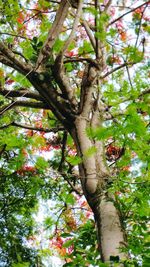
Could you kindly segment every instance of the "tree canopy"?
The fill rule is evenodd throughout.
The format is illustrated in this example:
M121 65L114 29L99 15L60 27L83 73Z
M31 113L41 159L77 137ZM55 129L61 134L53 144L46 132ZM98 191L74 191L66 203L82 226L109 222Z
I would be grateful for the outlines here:
M149 14L150 2L141 0L134 1L100 0L64 0L60 1L38 0L6 0L0 0L0 153L0 267L36 267L53 266L53 256L58 256L62 262L62 266L101 266L139 266L148 267L150 259L149 245L150 239L148 232L149 226L149 194L150 158L149 149L150 113L149 82L150 74L149 47L150 21Z

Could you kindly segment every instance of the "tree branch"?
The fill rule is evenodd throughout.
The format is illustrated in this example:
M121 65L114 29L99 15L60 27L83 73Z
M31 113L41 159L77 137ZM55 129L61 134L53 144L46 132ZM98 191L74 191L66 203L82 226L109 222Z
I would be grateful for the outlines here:
M95 36L96 50L96 59L99 60L100 58L100 48L99 50L100 46L100 40L96 34L99 32L99 19L100 21L99 15L100 15L98 11L98 0L95 0L95 13L96 11L95 18Z
M41 102L37 102L23 101L15 101L10 104L5 106L1 109L0 110L0 115L2 115L7 111L13 108L14 106L25 107L40 109L51 109L48 107L50 106Z
M145 6L143 11L142 12L142 13L138 27L137 33L137 37L135 43L135 47L137 47L137 45L139 37L142 24L142 20L144 15L144 13L148 5L148 2L146 6Z
M42 81L41 78L41 74L33 71L28 76L29 81L31 82L34 87L44 99L44 103L46 103L49 107L49 108L62 123L64 125L67 127L70 127L70 123L74 120L74 115L71 111L71 107L69 102L63 98L63 96L58 93L57 90L56 86L53 84L50 77L44 77L44 82L43 79L43 74L42 77Z
M80 19L82 11L83 1L84 0L79 0L78 2L78 6L77 11L75 15L75 18L71 32L62 50L61 51L61 52L62 58L65 52L68 48L70 44L73 39L77 29Z
M15 91L13 90L2 89L0 84L0 95L3 95L5 97L23 97L33 99L42 101L44 100L40 94L33 92L28 91L27 89L22 87Z
M6 57L0 53L0 62L5 65L11 67L13 69L14 69L23 74L26 74L21 68L16 65L10 60Z
M148 2L145 2L138 6L128 11L117 18L113 20L113 21L108 24L108 26L110 26L116 22L121 19L125 16L133 12L139 8L140 8L145 5L148 5L150 2L150 1L146 1Z
M7 35L17 37L23 39L24 39L27 40L25 39L30 40L29 37L24 37L24 36L12 33L0 32L0 35Z
M83 19L82 18L82 23L81 23L83 26L86 32L89 39L94 50L95 52L96 50L96 44L95 39L87 22Z
M147 94L150 94L150 88L146 90L145 90L139 94L139 97L143 96Z
M8 65L9 67L9 62L11 62L11 68L13 65L13 68L19 70L21 73L26 74L32 70L32 66L28 64L23 62L22 59L17 59L14 53L9 49L5 46L3 42L0 42L0 50L1 54L5 57L4 58L8 59ZM0 61L3 63L1 60L1 56L0 59ZM6 61L7 63L7 60Z
M60 2L59 8L56 14L56 16L51 28L49 31L47 39L44 44L41 50L36 63L35 67L36 71L42 63L50 56L51 50L54 44L56 39L57 39L59 34L61 31L68 12L69 6L70 5L68 0L64 0Z
M107 12L112 2L112 0L108 0L107 4L105 6L104 11Z
M88 121L89 117L89 114L92 108L93 102L93 93L95 90L95 82L97 78L97 72L98 72L97 68L96 68L90 64L87 64L85 67L82 80L81 87L80 101L79 112L80 113L82 117L86 118Z
M27 64L29 61L22 53L15 50L12 50L13 53L20 56L20 57L24 59Z
M55 64L53 69L54 71L54 75L60 87L65 98L69 100L69 101L73 108L74 107L76 106L77 102L75 98L74 93L72 89L68 78L65 73L63 61L63 57L65 52L70 44L74 36L77 29L81 14L82 10L83 1L81 0L79 0L78 6L75 18L73 25L72 30L64 46L61 51L57 57L55 61Z
M65 160L65 153L67 142L67 131L64 131L62 143L62 146L61 151L62 149L61 155L61 159L58 170L60 173L62 170L63 164Z
M70 186L73 191L79 195L82 196L82 194L71 182L68 178L66 174L62 172L60 172L60 173L64 179Z
M29 125L17 123L18 122L11 122L10 124L6 125L0 127L0 130L7 128L11 126L13 126L25 129L36 131L48 133L53 132L53 133L57 133L59 131L63 131L64 129L64 127L62 126L56 127L49 129L50 128L34 127Z
M95 60L91 58L86 58L82 57L84 58L80 57L73 57L71 58L66 59L65 58L64 63L75 62L85 62L83 61L90 63L90 64L98 69L99 69L99 65L96 60Z
M130 65L134 65L136 63L132 62L126 62L113 69L104 74L105 75L100 76L100 79L104 79L105 78L116 71L122 68Z

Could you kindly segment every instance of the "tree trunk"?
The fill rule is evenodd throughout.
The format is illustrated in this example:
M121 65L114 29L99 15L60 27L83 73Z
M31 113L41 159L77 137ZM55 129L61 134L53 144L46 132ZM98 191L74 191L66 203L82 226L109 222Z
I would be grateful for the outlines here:
M125 238L123 230L121 226L119 214L117 210L112 201L109 200L107 196L103 196L100 200L100 204L97 206L97 210L94 212L96 224L97 224L98 238L100 244L100 248L102 261L106 262L114 259L117 260L125 260L127 255L125 253L121 252L121 249L125 243Z
M100 252L102 261L105 262L112 260L122 260L128 256L120 250L125 243L125 238L123 230L121 224L119 214L113 202L113 197L108 196L107 189L109 185L110 181L110 176L105 159L105 154L103 144L101 141L95 141L87 136L86 129L89 125L96 126L98 121L100 121L99 116L99 112L95 111L95 112L90 121L90 124L88 120L80 115L77 118L75 122L75 126L71 133L76 145L78 154L82 158L82 162L79 166L79 172L83 191L86 198L93 212L97 228L97 233L98 245ZM92 155L88 156L87 153L92 147L96 148Z
M100 103L99 91L97 83L98 70L95 66L88 64L85 68L81 86L81 93L79 106L77 107L78 113L77 112L73 114L70 107L66 107L57 101L57 96L55 90L50 82L40 82L40 76L36 73L31 73L29 76L30 81L46 101L52 111L58 119L70 133L75 143L78 155L82 160L81 164L79 164L79 170L82 188L87 201L93 212L97 227L98 243L102 261L105 262L109 261L113 257L117 257L122 260L127 256L121 252L120 248L125 244L125 240L122 227L121 226L119 215L113 202L113 197L108 196L107 191L111 178L105 159L105 153L102 141L96 140L96 138L90 137L86 134L87 129L94 129L102 125L103 110L102 103ZM95 99L92 95L97 94ZM60 82L60 88L62 85ZM94 151L92 152L93 147Z

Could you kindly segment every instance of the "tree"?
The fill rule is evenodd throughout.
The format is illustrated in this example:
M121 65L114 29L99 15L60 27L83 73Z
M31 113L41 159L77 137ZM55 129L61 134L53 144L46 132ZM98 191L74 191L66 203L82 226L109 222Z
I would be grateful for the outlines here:
M30 1L18 1L11 0L1 2L1 32L2 40L0 44L1 80L1 129L5 130L13 127L28 129L28 137L33 136L35 132L51 132L56 134L44 143L38 136L35 141L39 150L41 145L46 149L61 147L60 162L54 160L53 165L67 182L71 190L81 194L76 187L80 179L82 191L93 213L97 229L98 248L102 262L118 261L123 262L129 262L129 252L139 255L134 246L140 235L144 236L144 241L140 241L139 247L146 243L145 248L140 258L146 266L147 258L146 258L148 239L146 232L148 193L148 181L149 161L148 157L149 135L149 114L148 97L150 92L147 77L147 72L149 64L147 54L147 40L150 29L148 24L149 20L147 13L149 6L149 1L141 1L125 3L121 1L67 1ZM2 153L7 149L8 143L5 139L2 143ZM79 174L74 174L77 164L79 168ZM135 241L130 233L134 229ZM75 266L68 262L65 266ZM69 148L74 152L68 155ZM134 170L137 163L139 169ZM58 180L58 188L62 185ZM36 114L38 108L40 113Z

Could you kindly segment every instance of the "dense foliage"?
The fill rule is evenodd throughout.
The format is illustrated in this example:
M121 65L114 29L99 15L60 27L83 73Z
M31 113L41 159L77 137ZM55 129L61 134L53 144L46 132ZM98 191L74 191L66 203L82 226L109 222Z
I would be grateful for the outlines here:
M60 1L34 0L17 1L13 0L5 1L0 0L0 6L1 43L0 48L0 139L0 254L0 266L25 267L53 266L51 260L54 255L62 258L62 266L109 266L100 260L92 211L84 198L80 183L77 165L81 163L83 159L77 153L74 142L70 134L53 111L43 99L30 82L29 76L31 71L21 70L21 64L35 67L39 59L39 55L47 39L48 31L52 26ZM150 259L149 245L150 239L148 232L149 226L149 178L150 174L149 133L150 104L149 91L149 72L148 41L150 29L148 13L150 5L148 1L117 1L84 1L83 12L76 34L69 44L63 56L65 71L72 87L73 94L80 110L80 86L84 81L84 68L87 63L97 66L95 46L100 42L105 48L105 67L99 75L98 92L92 94L93 100L100 96L100 108L103 113L103 121L100 127L95 128L91 126L86 129L89 139L103 141L105 149L105 156L111 175L111 179L107 186L106 191L114 196L113 201L120 215L122 226L126 233L126 242L124 250L128 252L130 256L126 261L125 266L139 266L148 267ZM57 56L63 48L73 26L76 9L76 5L70 5L68 15L63 26L52 47L52 52L45 63L45 69L40 72L40 83L48 82L58 93L55 98L68 109L72 110L59 87L59 81L55 77L54 64ZM94 146L83 156L89 158L96 152Z

